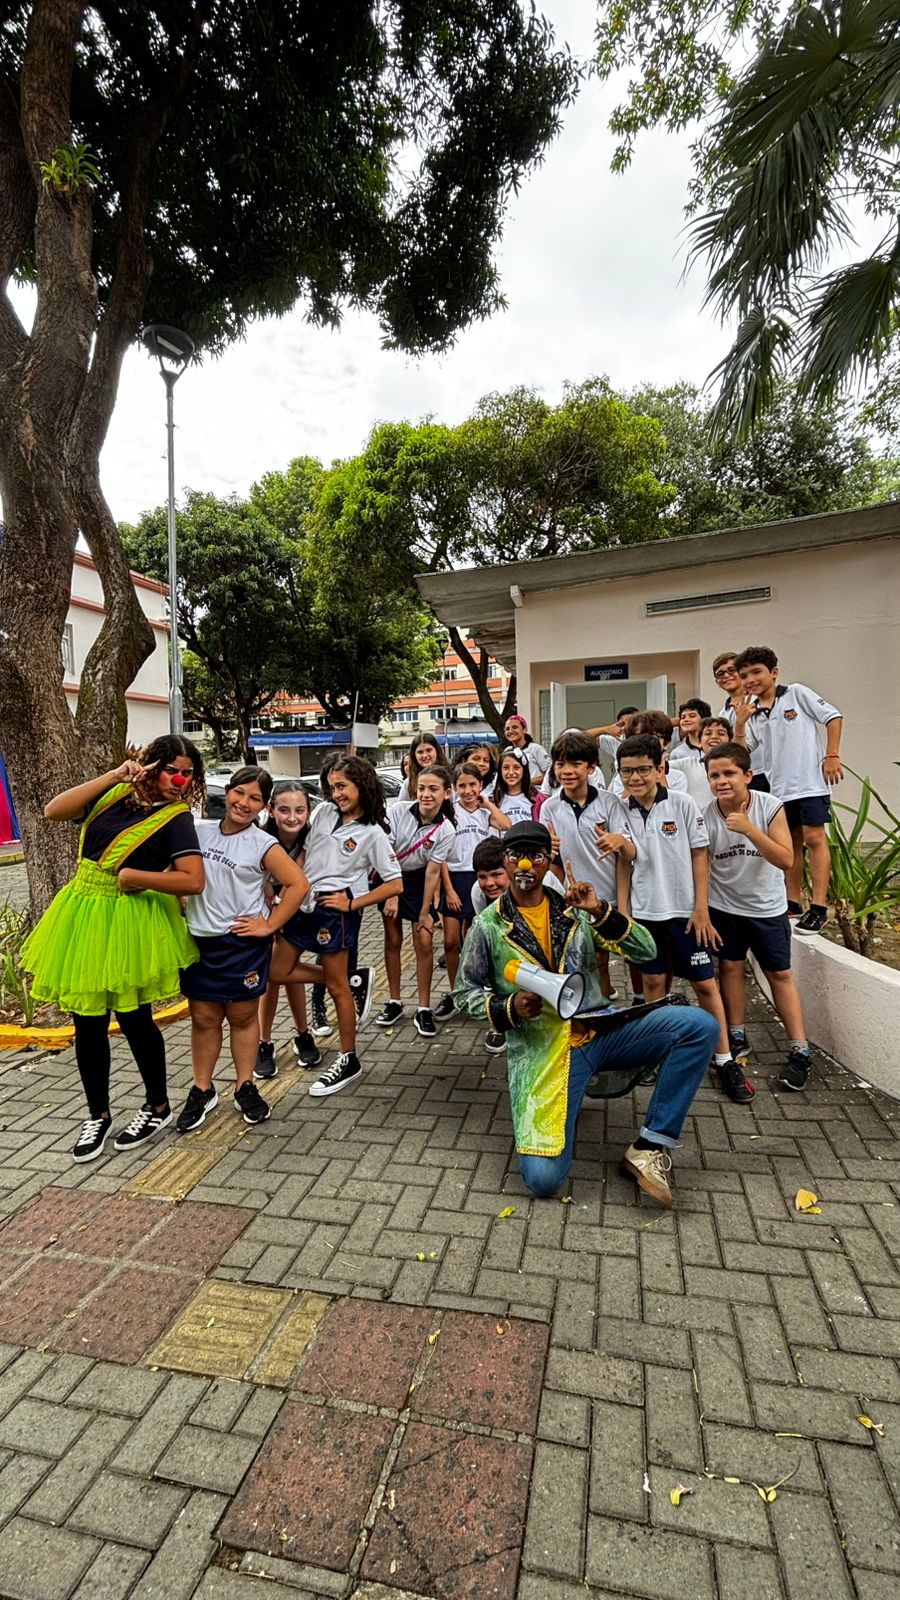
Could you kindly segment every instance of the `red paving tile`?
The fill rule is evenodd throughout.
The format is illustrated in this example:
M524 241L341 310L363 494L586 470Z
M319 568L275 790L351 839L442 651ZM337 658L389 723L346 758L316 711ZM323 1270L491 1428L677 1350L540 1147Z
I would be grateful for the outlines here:
M162 1228L140 1250L140 1259L144 1262L176 1267L203 1275L213 1268L258 1213L250 1209L208 1203L187 1201L176 1208L169 1207L170 1216Z
M449 1311L443 1319L440 1336L424 1379L413 1399L415 1411L453 1421L531 1433L536 1427L549 1334L545 1324Z
M0 1230L0 1247L19 1246L42 1248L54 1242L66 1228L82 1222L101 1205L104 1197L83 1189L76 1190L57 1187L48 1187L19 1213L8 1220Z
M389 1419L290 1401L282 1411L218 1530L226 1544L340 1571L347 1569L359 1536L362 1523L380 1476L395 1426Z
M346 1299L336 1302L326 1314L295 1384L299 1390L399 1410L404 1407L415 1367L425 1347L426 1338L433 1319L429 1311L359 1299Z
M532 1455L531 1445L410 1423L376 1519L361 1575L400 1590L453 1600L513 1600L523 1540Z
M165 1202L115 1196L102 1198L99 1205L81 1223L70 1227L60 1242L63 1248L79 1253L110 1259L118 1259L130 1253L171 1210Z
M56 1350L127 1363L136 1363L156 1341L196 1289L196 1280L185 1274L155 1273L129 1267L113 1275L94 1298L82 1309L74 1320L66 1322L52 1341L52 1347ZM77 1264L68 1262L69 1270Z
M43 1343L56 1325L77 1306L81 1299L98 1285L109 1270L105 1264L68 1260L53 1256L37 1258L21 1277L0 1290L0 1339L31 1346Z

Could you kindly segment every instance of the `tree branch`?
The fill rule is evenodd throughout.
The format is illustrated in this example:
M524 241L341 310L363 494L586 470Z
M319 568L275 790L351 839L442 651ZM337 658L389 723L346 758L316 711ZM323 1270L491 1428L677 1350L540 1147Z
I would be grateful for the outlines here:
M498 735L503 735L503 721L488 691L489 655L481 648L478 662L469 650L457 628L451 626L448 630L448 635L453 648L466 667L478 697L479 702L486 719Z

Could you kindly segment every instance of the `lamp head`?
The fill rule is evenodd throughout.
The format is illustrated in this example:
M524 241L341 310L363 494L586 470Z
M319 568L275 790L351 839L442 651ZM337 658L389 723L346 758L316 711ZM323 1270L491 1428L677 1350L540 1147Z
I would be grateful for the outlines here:
M194 354L194 343L187 334L172 326L163 324L151 324L144 328L141 338L144 345L157 360L163 375L177 379L189 364Z

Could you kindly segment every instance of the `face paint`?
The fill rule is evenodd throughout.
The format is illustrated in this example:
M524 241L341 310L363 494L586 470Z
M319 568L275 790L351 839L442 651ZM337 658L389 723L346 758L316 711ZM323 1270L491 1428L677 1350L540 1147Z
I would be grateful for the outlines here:
M171 786L177 789L181 789L190 783L191 779L189 776L182 773L176 772L170 776L170 782Z
M523 870L519 867L514 876L514 881L517 888L523 892L529 892L535 887L537 880L533 871Z

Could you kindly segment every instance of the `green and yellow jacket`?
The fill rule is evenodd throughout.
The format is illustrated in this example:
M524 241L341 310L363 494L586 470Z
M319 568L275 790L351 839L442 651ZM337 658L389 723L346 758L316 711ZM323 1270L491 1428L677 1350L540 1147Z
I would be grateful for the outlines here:
M503 974L508 963L524 958L547 970L566 974L581 973L586 982L583 1010L599 1010L608 1004L601 992L595 951L599 948L621 954L626 960L637 963L650 960L656 952L653 938L646 929L609 906L595 916L567 906L561 896L549 894L552 965L521 915L509 891L476 917L465 939L453 998L458 1009L476 1018L486 1018L490 1028L506 1035L509 1089L517 1151L521 1154L555 1157L564 1147L572 1027L546 1003L539 1018L517 1018L509 1001L517 989Z

